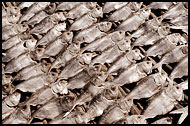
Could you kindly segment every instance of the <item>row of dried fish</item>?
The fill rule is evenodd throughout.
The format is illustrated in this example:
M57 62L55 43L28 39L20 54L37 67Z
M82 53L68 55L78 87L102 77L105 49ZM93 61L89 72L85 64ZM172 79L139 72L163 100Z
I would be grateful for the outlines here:
M3 8L2 14L3 20L2 39L3 39L2 48L7 52L3 53L2 62L9 62L2 66L2 81L5 89L2 90L3 94L3 123L30 123L34 117L42 120L46 118L53 120L49 123L88 123L97 117L101 116L98 123L147 123L146 119L150 118L170 112L178 102L184 99L183 90L187 90L188 81L178 84L173 83L174 79L188 76L188 51L187 40L180 33L172 33L171 29L180 29L188 35L187 27L188 23L187 16L188 18L187 9L184 3L155 2L145 7L142 2L107 2L101 7L95 2L65 2L61 3L39 2L23 2L16 7L10 6ZM149 97L150 101L141 115L130 115L129 113L133 104L133 99L140 99ZM168 76L162 69L162 64L179 62ZM150 15L153 16L151 9L159 9L168 10L165 14L147 21ZM20 104L21 94L17 90L24 92L32 92L32 96L26 101ZM126 96L121 86L136 83L135 87ZM147 57L161 55L161 59L158 64L148 60ZM144 53L135 47L153 45ZM98 22L103 15L112 12L103 22ZM30 105L40 107L36 111L31 113L30 109ZM180 118L179 123L181 123L187 115L184 108L182 113L186 113ZM164 118L153 123L160 123L167 122L167 119ZM113 32L113 22L118 22L119 24ZM75 94L71 92L75 89L80 89L80 94ZM13 86L12 82L18 80L23 82ZM45 58L49 58L51 63L41 62ZM152 73L153 68L158 68L158 72L153 74ZM18 73L15 76L7 75L14 72ZM67 20L72 20L69 27ZM21 12L24 8L28 8L25 12ZM166 23L164 19L170 19ZM26 105L26 109L21 108ZM128 31L132 33L127 35ZM135 61L142 61L137 63Z

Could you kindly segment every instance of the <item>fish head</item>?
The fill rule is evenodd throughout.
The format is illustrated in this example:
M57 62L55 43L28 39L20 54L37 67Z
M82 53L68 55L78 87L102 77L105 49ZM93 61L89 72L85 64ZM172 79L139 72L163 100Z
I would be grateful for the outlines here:
M139 49L135 48L137 49L132 50L131 53L133 54L131 54L134 60L140 60L144 58L145 56L141 53Z
M11 95L7 98L5 100L6 104L10 106L14 106L18 105L19 101L20 101L21 95L19 92L17 92Z
M25 40L26 48L33 49L35 48L37 41L38 40L34 39L31 35L31 39Z
M186 46L184 46L180 48L183 54L187 54L188 52L188 47Z
M151 12L151 9L149 8L143 8L140 12L139 16L144 19L147 19L149 16Z
M68 92L67 85L68 85L67 81L63 80L62 80L58 82L53 85L52 85L51 89L53 93L58 94L56 93L63 94L67 94Z
M62 23L61 23L55 26L55 29L58 31L64 31L66 27L66 23L64 22Z
M90 64L93 57L97 55L97 54L93 52L94 53L89 52L91 53L85 53L81 55L81 59L80 59L82 63L89 64Z
M66 43L64 42L70 42L68 43L72 42L73 36L73 32L71 32L67 31L63 33L61 37L61 39L65 40L62 42Z
M112 41L115 42L123 40L125 37L125 31L117 31L115 32L114 32L110 34L111 38Z
M112 23L110 22L100 22L102 23L98 23L98 26L97 24L98 29L102 32L106 32L110 30L112 26Z
M139 62L138 66L141 67L142 71L143 71L147 74L151 73L152 71L153 63L150 61L145 61L140 63Z
M29 28L27 24L22 24L18 25L15 26L17 26L16 31L17 29L18 33L24 32L25 31Z
M103 15L102 6L101 8L98 4L92 11L90 15L91 17L95 18L99 17L103 17Z
M120 41L117 41L116 43L120 50L125 51L132 49L131 48L131 40L126 37L126 38Z
M178 101L180 101L184 99L184 95L182 86L179 84L175 85L171 84L169 84L166 90L168 96Z
M62 21L66 20L66 17L65 17L63 12L58 12L52 15L53 21L56 21L54 22L61 20Z
M111 100L116 99L118 96L119 91L117 86L112 86L111 88L107 88L103 90L103 95L106 99Z

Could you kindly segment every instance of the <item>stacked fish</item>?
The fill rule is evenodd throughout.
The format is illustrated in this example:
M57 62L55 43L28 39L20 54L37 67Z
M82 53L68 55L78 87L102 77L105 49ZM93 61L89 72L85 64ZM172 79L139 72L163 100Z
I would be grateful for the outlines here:
M150 3L138 2L108 2L104 3L92 2L3 2L2 7L2 118L3 124L110 124L180 124L184 121L188 114L188 98L187 94L188 90L188 3L184 2L154 2Z

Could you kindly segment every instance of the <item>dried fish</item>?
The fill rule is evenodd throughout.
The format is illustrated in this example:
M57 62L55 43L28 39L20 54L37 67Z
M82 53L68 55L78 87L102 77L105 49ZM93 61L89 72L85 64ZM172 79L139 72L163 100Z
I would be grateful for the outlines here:
M80 2L64 2L60 3L57 7L56 10L62 10L60 11L70 10L80 4L82 3Z
M22 107L16 109L9 117L9 118L6 119L1 123L6 124L28 124L30 122L31 118L31 113L29 105L28 106L27 104L25 109Z
M51 29L57 24L58 24L59 21L64 21L66 19L63 13L62 12L59 12L55 13L47 17L40 22L37 26L30 30L30 33L33 34L42 34L46 33Z
M133 46L139 46L152 45L158 41L159 40L163 38L168 34L169 34L169 28L166 26L161 26L163 27L159 27L158 30L159 31L155 31L146 33L140 37L136 39L136 40L133 44Z
M173 70L169 77L171 78L172 81L174 78L179 78L184 76L188 76L188 56L184 57L186 58L183 58Z
M148 7L152 9L162 9L167 10L174 4L171 2L153 2L146 7Z
M107 74L107 75L110 74L114 74L114 72L118 71L120 69L124 69L128 68L131 64L137 62L134 60L140 60L145 57L141 54L141 53L139 49L135 49L133 50L129 50L125 55L120 57L116 62L114 62L112 66L108 69Z
M27 21L31 18L37 13L45 9L50 3L51 2L36 2L34 3L29 7L25 13L20 19L18 23L23 23L21 22Z
M111 29L112 23L108 22L99 22L101 23L96 23L96 24L90 27L79 32L74 38L74 42L78 42L82 43L84 42L89 43L93 41L106 35L105 31L106 32L107 32Z
M46 104L44 105L35 112L34 112L32 116L36 118L42 119L41 120L45 118L52 119L57 116L63 112L62 109L61 105L60 104L58 99L53 99L55 100L52 100Z
M128 112L129 112L133 104L133 100L131 99L121 98L123 99L121 99L117 101L112 105L109 106L108 109L106 109L101 118L99 122L101 124L111 124L117 121L118 121L123 118L127 118L125 117L128 116Z
M132 31L137 30L138 27L145 22L145 18L146 19L149 17L151 10L147 8L144 8L138 12L134 14L129 18L128 18L119 25L116 30L120 30L132 32Z
M93 9L93 7L94 9L97 4L96 2L85 2L83 3L82 3L77 6L71 10L66 14L66 18L72 19L76 19L87 13Z
M184 96L183 91L181 85L168 85L168 87L164 90L157 96L153 99L143 113L143 115L147 118L152 118L158 115L162 115L167 113L173 109L175 104L176 104L176 100L178 101L182 100Z
M160 119L155 121L156 122L150 123L153 124L172 124L172 118L170 117L165 117Z
M58 24L51 29L47 34L42 37L42 39L41 39L37 42L36 46L41 45L46 45L53 41L59 36L63 33L62 32L66 30L66 23L61 23L59 24ZM71 36L73 35L71 34L70 34ZM65 36L65 33L64 34Z
M188 10L187 10L181 2L179 2L179 3L175 5L160 17L162 17L162 19L171 19L176 18L180 15L186 13L187 13Z
M145 120L146 118L142 115L131 115L127 117L125 117L125 118L120 120L116 122L113 123L115 124L147 124L147 121Z
M5 50L9 49L22 41L26 40L30 37L26 34L19 34L15 36L11 38L10 38L2 43L2 49L6 49Z
M153 56L162 55L168 52L172 51L172 49L176 48L177 44L179 43L183 45L183 44L187 43L187 42L184 37L183 37L178 33L174 33L172 34L171 34L160 40L152 46L146 51L146 56Z
M17 23L21 16L21 14L18 14L16 15L4 16L2 19L2 27L4 27L8 25L12 25L16 23Z
M49 16L45 11L40 11L40 12L36 14L31 18L30 17L29 21L25 22L29 25L32 25L33 26L39 23L44 19Z
M15 93L8 96L2 101L2 119L4 119L12 113L12 112L16 110L15 105L16 107L19 103L21 96L21 94L17 92L15 92Z
M19 43L15 46L6 51L5 55L6 56L2 57L2 61L4 62L8 62L22 54L28 51L29 51L33 50L37 41L38 40L33 39L29 39L24 41L23 41L20 43Z
M148 98L152 96L161 90L160 88L161 88L166 85L167 81L166 83L167 74L163 72L161 73L159 73L153 74L142 79L138 82L134 89L132 89L132 90L126 97L126 98L139 99L144 98Z
M86 63L87 64L90 64L92 56L93 57L94 57L94 53L86 53L82 54L78 59L77 57L70 61L68 63L65 67L61 72L59 75L59 78L66 79L70 78L68 77L72 77L74 76L78 73L82 71L85 67L87 67ZM72 70L72 71L69 70L73 69Z
M23 54L22 54L16 59L14 59L6 65L5 72L6 73L18 72L20 70L25 67L36 63L36 62L31 59L29 54L25 53Z
M2 29L2 40L6 40L14 36L27 30L28 28L28 26L24 24L12 24L14 25L9 25L3 28Z
M50 75L46 76L42 74L43 75L37 76L32 77L27 80L26 80L23 82L19 83L16 87L16 89L18 89L24 92L35 92L39 89L45 86L46 85L48 85L55 81L55 79L56 75L52 76L54 75ZM35 82L35 86L34 84Z
M53 68L57 68L62 66L64 67L69 60L70 62L70 60L78 55L80 50L80 44L78 43L70 43L72 44L68 46L65 50L66 51L60 52L61 53L57 56L56 60L52 63L50 70Z
M31 65L24 68L20 71L18 72L14 79L17 80L27 80L32 77L43 74L44 72L48 70L48 69L45 65L41 64L37 64L35 65Z
M62 94L60 95L64 94L67 94L68 93L67 84L68 84L67 81L61 80L63 81L60 81L56 83L54 83L51 87L53 95L54 94Z
M69 30L72 31L82 30L88 27L97 22L97 18L99 17L103 17L103 15L102 8L99 6L95 8L91 10L91 11L84 15L80 18L78 19L70 26Z
M182 59L188 55L188 47L185 45L181 45L183 46L177 46L176 48L169 52L164 55L155 67L159 66L158 67L160 71L161 70L162 64L167 64L181 61Z
M106 2L104 6L103 7L103 13L108 13L114 10L116 10L122 7L123 6L124 6L129 2Z
M133 12L139 10L142 4L142 2L139 3L135 2L131 2L133 3L129 3L126 5L117 10L112 14L110 16L108 19L110 21L116 21L114 22L126 20Z
M183 90L188 90L188 78L187 80L179 84L181 85Z
M175 114L182 113L182 115L181 115L179 120L178 120L177 124L181 124L185 119L188 115L188 106L185 107L177 110L175 110L169 113L171 114Z
M118 77L111 82L108 82L108 85L117 85L121 86L125 84L128 84L139 81L141 79L147 76L147 74L151 73L153 64L152 63L151 61L144 61L142 62L137 64L133 64L122 72L119 76L118 74ZM126 77L127 75L127 79Z
M42 105L46 103L55 96L52 92L51 88L46 86L44 88L40 89L32 95L28 101L26 101L26 104L32 105L33 106Z
M123 43L125 44L125 48L127 46L128 48L129 44L126 42L125 37L125 32L123 31L115 31L117 32L113 32L107 35L102 38L96 40L91 43L82 49L81 52L87 51L94 52L92 51L102 52L106 49L116 44Z
M188 15L182 15L178 17L177 17L170 21L170 23L171 23L176 26L187 26L188 24Z

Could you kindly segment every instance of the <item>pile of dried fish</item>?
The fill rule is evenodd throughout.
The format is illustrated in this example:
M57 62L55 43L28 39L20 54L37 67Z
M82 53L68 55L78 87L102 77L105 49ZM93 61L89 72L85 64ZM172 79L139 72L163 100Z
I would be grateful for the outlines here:
M188 115L188 8L188 2L107 2L103 3L95 2L2 2L2 123L5 124L178 124L182 124Z

